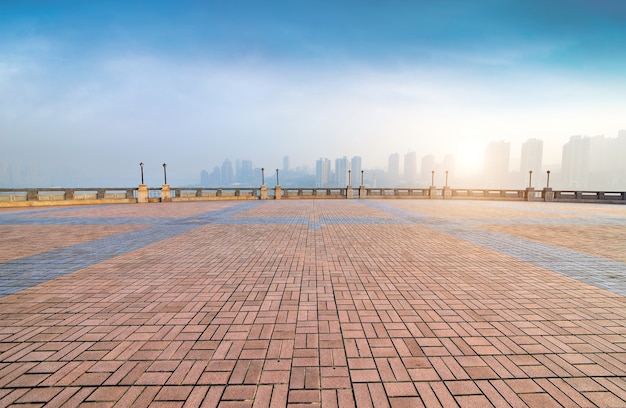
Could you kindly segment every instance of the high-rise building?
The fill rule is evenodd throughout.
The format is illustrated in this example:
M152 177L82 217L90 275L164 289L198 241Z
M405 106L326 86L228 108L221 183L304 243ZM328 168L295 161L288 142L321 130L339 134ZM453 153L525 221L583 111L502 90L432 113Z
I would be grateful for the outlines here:
M290 161L288 156L284 156L283 159L283 170L284 172L288 172L290 169Z
M209 173L204 169L203 169L200 174L200 182L201 186L206 187L208 187L210 184L209 177Z
M388 173L391 180L395 183L399 179L400 173L400 157L398 153L394 153L389 156L388 161Z
M249 184L253 182L254 180L254 175L253 162L250 160L243 160L242 159L241 164L240 176L238 177L238 181L242 183L246 183Z
M626 131L620 129L617 138L607 138L603 135L591 137L585 136L572 136L567 144L563 145L562 168L562 178L563 188L580 190L584 189L614 191L622 191L626 189L626 162L623 157L626 150Z
M320 158L316 163L316 187L324 187L328 186L331 173L331 163L329 159L325 158Z
M337 158L335 161L335 179L337 187L345 187L349 181L347 181L348 175L348 170L350 170L350 164L346 156L342 158Z
M485 177L487 184L487 188L494 188L498 189L507 188L506 184L509 180L510 162L510 143L503 141L495 141L488 144L485 154L485 166L484 164Z
M562 155L562 180L565 187L575 189L586 188L588 183L589 169L589 162L591 138L578 135L571 136L569 142L563 146Z
M417 155L415 151L411 151L405 155L404 160L404 178L406 182L411 183L415 183L417 180Z
M232 184L234 180L234 173L232 164L229 159L226 159L223 163L221 169L221 180L222 186L228 186Z
M543 141L535 138L527 140L522 146L520 168L520 176L523 181L529 179L529 172L531 171L538 176L542 170Z
M221 184L221 173L220 168L219 166L215 166L212 172L209 176L209 184L210 186L219 187Z
M351 174L351 180L349 180L348 185L354 186L361 185L362 160L360 156L354 156L351 160L351 166L350 164Z

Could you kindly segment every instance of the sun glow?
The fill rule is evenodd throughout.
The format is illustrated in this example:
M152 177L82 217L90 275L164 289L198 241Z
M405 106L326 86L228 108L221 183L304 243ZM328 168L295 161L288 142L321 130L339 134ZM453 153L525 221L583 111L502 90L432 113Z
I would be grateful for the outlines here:
M459 146L455 154L455 161L458 173L468 176L477 174L482 171L484 162L484 152L482 147L476 144L466 143L459 144Z

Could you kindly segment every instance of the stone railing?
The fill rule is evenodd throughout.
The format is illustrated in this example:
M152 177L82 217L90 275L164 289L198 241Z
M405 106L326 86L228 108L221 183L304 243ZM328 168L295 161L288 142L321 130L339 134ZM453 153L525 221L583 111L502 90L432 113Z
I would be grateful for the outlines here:
M278 186L271 188L264 186L257 188L224 188L182 187L170 188L169 184L158 188L149 188L143 184L135 188L21 188L0 189L0 207L95 204L194 201L222 200L311 199L414 199L485 200L542 201L626 204L626 192L582 191L554 190L547 188L536 190L529 188L522 190L496 189L453 189L449 187L438 188L434 187L424 188L369 188L365 187L329 188L282 188Z

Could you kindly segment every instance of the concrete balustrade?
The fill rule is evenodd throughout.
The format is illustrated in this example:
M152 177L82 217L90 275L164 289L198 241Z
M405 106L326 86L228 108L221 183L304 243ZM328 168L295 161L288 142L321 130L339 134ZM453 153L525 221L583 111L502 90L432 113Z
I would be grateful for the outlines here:
M626 192L585 191L555 190L548 188L538 190L527 188L522 190L494 189L453 189L449 187L438 188L434 187L424 188L368 188L361 186L357 189L352 187L342 188L289 188L260 186L260 188L207 188L203 187L171 188L166 183L159 188L150 188L143 183L136 188L21 188L0 189L0 207L96 204L169 202L219 200L316 199L404 199L485 200L608 203L626 204Z

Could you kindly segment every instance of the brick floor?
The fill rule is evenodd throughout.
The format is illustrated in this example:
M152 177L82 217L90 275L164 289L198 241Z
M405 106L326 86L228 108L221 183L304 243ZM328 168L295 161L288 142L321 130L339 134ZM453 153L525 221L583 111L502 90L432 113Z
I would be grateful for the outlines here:
M547 203L358 199L352 200L162 203L26 209L0 209L0 406L224 406L420 407L424 406L626 406L626 206Z

